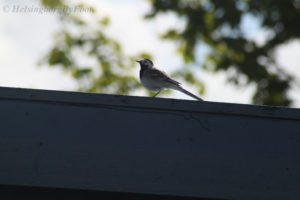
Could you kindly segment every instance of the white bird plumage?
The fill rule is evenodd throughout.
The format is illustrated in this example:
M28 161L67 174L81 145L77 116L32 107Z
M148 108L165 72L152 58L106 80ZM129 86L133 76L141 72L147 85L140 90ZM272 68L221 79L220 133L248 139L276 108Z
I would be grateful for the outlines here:
M167 89L172 89L177 90L194 98L198 100L203 101L201 98L184 89L180 84L179 82L171 78L164 72L154 67L153 63L151 60L147 59L143 59L143 60L136 61L140 64L141 69L140 70L140 79L143 86L147 89L154 92L157 92L154 96L158 95L162 90Z

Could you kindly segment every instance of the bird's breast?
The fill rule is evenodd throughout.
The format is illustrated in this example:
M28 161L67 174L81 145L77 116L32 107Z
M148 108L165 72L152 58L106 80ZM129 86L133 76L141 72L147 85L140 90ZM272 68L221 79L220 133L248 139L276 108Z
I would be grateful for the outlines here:
M159 91L163 89L164 89L161 84L160 85L157 81L150 79L152 78L147 77L146 74L144 74L141 79L141 82L144 87L149 90L155 92Z

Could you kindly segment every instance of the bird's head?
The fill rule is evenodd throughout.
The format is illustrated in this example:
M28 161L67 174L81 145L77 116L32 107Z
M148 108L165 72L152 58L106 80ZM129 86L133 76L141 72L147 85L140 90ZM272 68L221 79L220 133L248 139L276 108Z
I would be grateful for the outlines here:
M144 60L139 60L135 61L138 62L140 64L141 68L152 68L153 66L153 62L151 60L147 59L142 59Z

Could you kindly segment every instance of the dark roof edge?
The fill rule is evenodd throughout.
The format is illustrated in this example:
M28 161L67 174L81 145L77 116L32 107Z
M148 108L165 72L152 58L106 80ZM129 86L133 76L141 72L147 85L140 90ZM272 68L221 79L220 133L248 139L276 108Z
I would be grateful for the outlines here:
M198 101L174 99L128 96L121 95L99 94L78 92L60 91L48 90L30 89L20 88L0 87L0 100L7 100L28 101L49 103L60 104L64 104L80 106L103 107L117 107L127 109L140 109L160 111L177 111L195 113L203 113L225 115L232 115L244 117L259 117L277 119L300 120L300 109L289 108L285 107L264 106L256 105L239 104L229 103L222 103L203 101L205 102Z

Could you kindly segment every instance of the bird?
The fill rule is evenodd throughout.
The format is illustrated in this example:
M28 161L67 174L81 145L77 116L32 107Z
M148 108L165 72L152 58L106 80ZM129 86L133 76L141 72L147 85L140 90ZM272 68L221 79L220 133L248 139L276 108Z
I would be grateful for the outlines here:
M136 60L140 65L140 70L139 77L142 84L145 88L156 93L153 97L157 96L159 93L165 89L172 89L177 90L197 100L202 101L204 100L193 94L182 87L180 82L177 81L168 76L165 72L158 69L154 67L154 65L152 61L148 59L143 59L141 60Z

